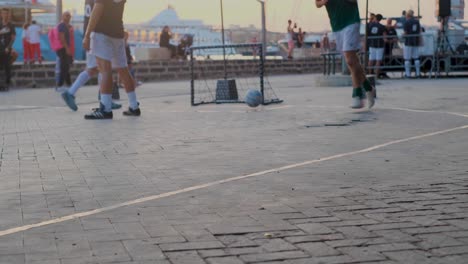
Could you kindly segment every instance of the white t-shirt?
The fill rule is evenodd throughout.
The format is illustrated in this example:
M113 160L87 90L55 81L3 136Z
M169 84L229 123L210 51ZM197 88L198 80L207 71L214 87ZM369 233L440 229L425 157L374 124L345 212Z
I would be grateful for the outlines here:
M27 36L28 34L29 40L29 41L31 44L35 44L40 43L40 39L41 27L38 25L34 24L29 26Z
M29 41L28 38L28 36L27 29L23 29L22 34L22 39L25 40Z

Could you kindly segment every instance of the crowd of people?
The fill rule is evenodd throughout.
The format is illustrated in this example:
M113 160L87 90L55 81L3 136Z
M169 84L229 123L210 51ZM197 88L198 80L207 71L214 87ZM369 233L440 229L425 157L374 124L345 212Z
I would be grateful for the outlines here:
M288 59L292 59L293 57L293 53L295 48L301 48L303 47L306 33L307 32L303 31L301 27L298 28L297 23L293 24L292 20L288 20L288 24L287 29L286 38L288 45Z
M398 37L394 22L391 18L387 19L386 25L382 25L383 16L380 14L375 14L371 13L368 21L367 32L368 37L366 45L366 49L369 54L369 60L368 65L369 73L373 73L379 78L388 78L388 76L385 72L381 70L381 66L387 64L391 63L393 49L398 45ZM403 29L404 41L403 54L405 73L406 78L411 78L411 66L413 60L416 73L415 77L420 77L421 61L420 63L419 48L422 44L422 40L421 36L422 28L418 18L414 17L414 10L408 10L403 13L405 17L400 20L401 26Z

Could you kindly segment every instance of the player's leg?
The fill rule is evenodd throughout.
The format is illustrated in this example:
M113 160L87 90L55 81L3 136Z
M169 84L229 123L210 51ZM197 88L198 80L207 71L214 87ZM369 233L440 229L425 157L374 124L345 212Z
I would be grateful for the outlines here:
M140 110L139 105L135 91L135 82L128 68L119 68L118 71L119 77L125 88L128 97L129 103L129 108L128 110L123 112L124 115L131 116L138 116L142 115Z
M100 107L94 110L89 114L85 115L85 119L113 119L112 108L112 88L113 84L112 75L112 66L113 52L114 54L111 38L99 33L93 33L91 36L91 49L93 54L96 58L98 69L101 76L100 87L101 96L100 101Z
M412 50L410 46L405 45L404 48L403 53L404 51L404 60L405 74L405 78L410 78L411 74L411 57Z
M416 47L412 47L412 57L414 60L415 65L416 77L419 78L420 76L421 65L419 53L419 47L415 46Z
M375 74L376 78L379 78L381 70L380 68L381 68L383 57L384 49L382 48L378 48L376 51L376 55L375 70Z
M359 31L360 25L357 23L348 26L338 33L336 40L339 47L344 53L346 62L350 70L353 86L353 95L352 108L360 108L364 107L363 99L365 98L363 90L364 89L367 95L368 101L368 107L371 108L375 103L375 89L366 78L364 70L361 64L357 53L360 48L360 35ZM338 35L342 35L339 38Z
M137 99L137 96L135 92L135 82L129 71L125 49L125 44L124 40L115 40L115 38L112 42L113 49L112 64L113 68L117 70L120 81L124 86L128 97L129 103L129 107L128 111L124 111L123 114L129 116L139 116L141 113Z

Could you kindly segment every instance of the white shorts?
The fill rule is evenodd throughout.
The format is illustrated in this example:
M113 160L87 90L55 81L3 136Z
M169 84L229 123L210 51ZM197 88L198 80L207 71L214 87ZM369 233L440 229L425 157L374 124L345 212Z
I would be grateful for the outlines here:
M419 59L419 47L417 46L404 46L404 60L417 59Z
M382 61L384 53L384 48L376 48L370 47L369 50L369 60L372 61Z
M97 63L96 58L91 52L87 52L86 55L86 68L88 69L92 69L97 68Z
M112 38L103 34L94 32L91 35L91 49L90 53L99 58L108 61L112 62L112 68L118 69L121 68L128 68L125 47L125 43L124 39Z
M345 52L348 51L357 51L359 50L361 46L360 41L360 25L359 23L355 23L348 26L339 31L335 32L334 33L336 40L336 45L337 51Z

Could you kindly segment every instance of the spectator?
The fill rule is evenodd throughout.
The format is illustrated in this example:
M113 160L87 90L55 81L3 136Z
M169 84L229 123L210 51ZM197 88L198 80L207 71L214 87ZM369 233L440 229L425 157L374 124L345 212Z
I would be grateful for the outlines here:
M328 35L327 31L322 38L322 46L321 44L323 52L327 53L330 52L330 43Z
M404 25L405 45L404 49L405 71L405 77L409 78L411 74L411 60L415 60L414 61L416 72L416 77L419 78L420 76L420 65L419 52L420 40L421 26L418 20L414 18L414 11L409 9L406 13L406 21Z
M386 65L390 65L393 54L393 50L398 43L398 36L394 24L393 26L393 21L391 18L387 19L386 32L385 44L384 49L384 64ZM389 78L389 77L386 72L381 71L381 73L380 77L383 78Z
M60 61L60 70L58 86L61 90L65 90L64 83L67 87L71 86L70 67L72 60L73 53L72 52L72 47L70 27L71 16L70 12L64 12L62 16L62 22L58 26L59 39L62 47L56 52L58 57Z
M288 45L288 59L292 59L293 58L294 42L294 35L295 35L293 26L292 25L292 21L290 20L288 20L288 25L287 29L286 38Z
M26 64L30 63L31 58L30 53L30 44L28 36L28 29L30 25L27 23L26 22L23 26L22 36L23 52L23 58L24 64Z
M304 31L303 33L302 28L299 28L297 36L297 46L298 48L302 48L304 43Z
M16 37L16 33L15 28L10 21L10 10L4 7L1 11L0 34L0 66L3 66L5 73L5 90L8 90L11 82L11 61L12 47Z
M42 57L41 52L40 41L41 27L33 20L31 25L29 26L27 30L27 34L29 39L30 49L30 55L31 63L34 64L37 56L37 60L41 65L42 63Z
M160 36L160 40L159 43L160 47L163 47L168 48L171 54L171 58L175 58L177 55L177 47L169 43L172 37L172 33L170 30L169 26L164 26Z
M369 39L368 37L369 49L369 61L368 65L369 67L369 71L372 72L373 66L375 70L374 73L378 77L380 73L380 65L381 67L384 51L384 39L386 36L386 27L381 24L380 22L383 18L381 14L377 14L373 22L369 24L368 29L368 33Z

